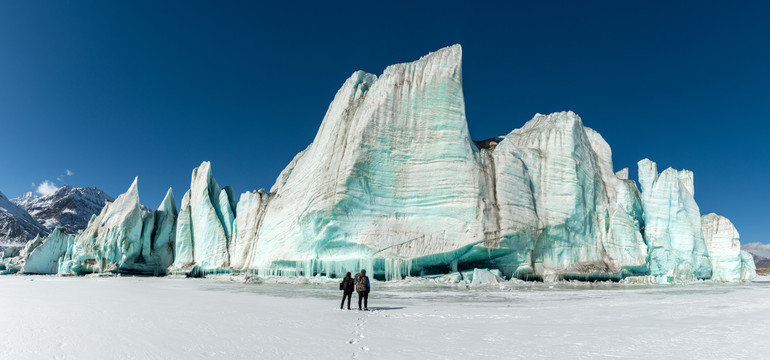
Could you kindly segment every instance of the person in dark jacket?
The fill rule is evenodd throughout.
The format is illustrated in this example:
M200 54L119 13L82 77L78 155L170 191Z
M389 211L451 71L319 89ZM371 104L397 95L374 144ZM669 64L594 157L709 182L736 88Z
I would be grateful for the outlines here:
M343 279L340 284L340 288L343 292L343 296L341 304L340 309L342 309L347 297L347 309L350 310L350 304L352 296L354 289L354 281L351 277L351 273L347 272L346 276Z
M362 310L361 306L363 301L364 306L363 310L368 310L368 295L370 290L370 286L369 279L366 275L366 271L361 269L361 273L355 275L354 281L356 290L358 294L358 300L359 310Z

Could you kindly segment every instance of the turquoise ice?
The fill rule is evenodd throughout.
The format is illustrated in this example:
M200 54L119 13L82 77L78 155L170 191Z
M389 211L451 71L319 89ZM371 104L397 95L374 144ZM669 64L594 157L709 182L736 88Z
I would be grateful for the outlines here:
M649 265L651 275L660 277L664 281L685 281L691 279L707 279L711 277L712 269L702 231L700 211L694 199L694 183L693 172L686 170L679 171L669 168L658 174L656 163L644 158L638 164L639 183L641 184L645 227L644 232L649 248Z
M170 187L166 195L157 210L146 213L143 220L142 237L142 247L141 260L136 262L134 266L134 271L141 273L148 273L152 272L154 275L165 274L172 263L174 259L174 249L176 228L177 210L172 190Z
M504 138L494 150L497 175L496 184L497 204L501 212L499 221L504 222L526 214L528 219L522 226L525 231L513 232L518 235L537 230L530 238L523 241L530 246L516 253L525 255L531 252L534 274L551 280L565 277L588 278L606 278L620 275L624 271L637 270L646 263L646 246L640 232L641 220L641 205L636 187L628 180L619 178L613 171L610 148L601 136L590 128L584 127L580 118L574 112L562 112L549 115L537 115L520 129L516 129ZM522 200L515 202L505 201L507 194L518 191ZM519 175L507 177L507 169L520 167ZM511 205L517 205L509 210L505 209Z
M59 265L70 246L72 246L75 236L63 233L61 228L56 228L48 236L44 237L39 236L27 243L22 251L21 255L24 259L21 269L21 273L30 274L57 274Z
M99 215L92 218L84 231L76 236L72 245L67 251L59 267L59 274L82 274L107 272L155 275L165 274L173 256L171 245L173 239L170 234L174 232L176 217L176 210L173 197L173 193L169 190L159 209L144 215L140 208L137 180L136 178L127 192L121 195L112 203L107 203Z
M193 170L191 181L191 187L182 200L175 237L175 244L177 252L173 265L173 269L190 269L197 266L200 270L212 270L229 268L229 246L234 227L235 214L234 202L231 198L232 190L228 187L221 189L213 177L210 162L203 162L199 167Z
M341 274L348 268L364 267L385 278L453 271L482 264L502 269L505 276L560 278L567 276L606 278L645 270L647 248L641 232L642 220L641 200L633 182L616 176L612 168L611 151L599 134L583 126L579 117L571 112L540 115L509 135L477 143L470 139L465 114L461 75L461 48L453 45L414 62L391 66L379 77L361 72L354 73L337 93L313 143L290 163L277 180L254 242L258 243L242 267L279 274Z
M712 266L712 272L711 279L717 281L731 282L732 281L751 281L756 275L753 259L749 254L750 262L744 260L746 257L740 249L740 235L730 220L725 217L712 213L701 216L701 224L706 246L708 250L710 262Z

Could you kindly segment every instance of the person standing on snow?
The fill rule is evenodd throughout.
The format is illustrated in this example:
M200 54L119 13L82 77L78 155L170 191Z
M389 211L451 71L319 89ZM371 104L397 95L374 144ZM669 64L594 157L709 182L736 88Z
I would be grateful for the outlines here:
M350 304L352 296L355 286L353 278L351 278L351 273L347 272L346 276L343 279L340 284L340 288L343 292L343 296L341 304L340 309L342 309L347 297L347 309L350 310Z
M370 289L370 284L369 279L366 275L366 271L362 269L360 273L355 275L354 281L356 290L358 294L358 300L359 310L361 310L362 300L363 299L364 308L362 309L368 311L368 296Z

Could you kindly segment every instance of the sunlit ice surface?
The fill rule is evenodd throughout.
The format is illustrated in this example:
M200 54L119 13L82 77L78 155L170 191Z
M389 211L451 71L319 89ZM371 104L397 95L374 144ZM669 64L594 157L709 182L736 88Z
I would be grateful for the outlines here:
M339 310L341 295L335 278L259 278L246 275L224 275L203 279L131 277L0 276L0 308L5 309L0 335L6 345L0 359L242 359L265 358L368 359L423 358L434 359L479 357L502 358L739 358L760 357L770 349L765 337L770 324L770 277L759 277L752 283L726 284L699 282L684 286L658 285L632 285L608 282L505 282L493 285L443 284L425 279L411 279L395 282L373 282L368 312ZM353 294L352 308L357 309L357 297Z

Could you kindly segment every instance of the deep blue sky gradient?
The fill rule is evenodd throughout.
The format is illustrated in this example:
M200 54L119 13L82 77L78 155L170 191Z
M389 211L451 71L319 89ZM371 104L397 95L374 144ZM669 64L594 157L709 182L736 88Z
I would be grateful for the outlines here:
M703 213L716 212L733 220L746 242L770 242L770 194L763 188L770 174L767 140L770 120L770 6L765 2L674 2L608 1L526 2L494 5L477 2L293 2L285 6L277 2L33 1L0 1L0 133L3 155L0 165L0 191L13 198L45 180L79 186L97 186L117 197L138 176L142 202L155 209L170 185L175 189L177 203L188 188L191 169L209 159L219 184L233 186L237 193L270 186L295 154L311 143L331 99L348 76L359 69L378 74L389 64L411 61L444 46L462 43L464 87L469 125L475 140L505 134L521 126L536 113L574 110L612 145L616 170L628 167L635 178L637 161L647 156L664 168L686 168L695 171L696 198Z

